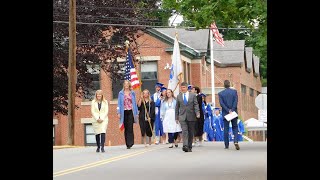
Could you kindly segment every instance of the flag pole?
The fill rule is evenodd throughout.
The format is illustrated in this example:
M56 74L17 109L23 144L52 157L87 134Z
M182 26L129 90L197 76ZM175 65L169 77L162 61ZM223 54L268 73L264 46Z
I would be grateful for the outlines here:
M154 136L154 134L153 129L151 125L151 119L147 110L144 99L143 100L144 107L147 117L148 121L152 134L153 138ZM142 84L139 72L137 71L137 75L140 83L139 87L140 91L140 94L142 94L141 86ZM126 49L126 53L128 53L129 45L129 41L127 40L125 41ZM133 63L133 58L130 60L132 60L132 64L133 64L135 69L137 70L136 66L134 62Z
M212 99L212 104L214 109L216 107L215 102L215 89L214 76L215 78L214 71L214 65L213 50L213 33L211 28L209 28L210 44L210 52L211 68L211 83Z

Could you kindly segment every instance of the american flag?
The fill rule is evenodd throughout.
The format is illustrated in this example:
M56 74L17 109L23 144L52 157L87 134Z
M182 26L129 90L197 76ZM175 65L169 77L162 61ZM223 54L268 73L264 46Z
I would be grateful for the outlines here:
M126 58L126 63L125 76L125 80L129 80L131 83L133 89L139 88L140 87L140 83L137 75L136 70L133 64L132 57L130 49L128 49L128 52Z
M217 43L224 47L225 45L224 46L224 41L221 34L220 34L218 29L215 23L216 22L213 22L210 27L210 28L212 31L214 37Z

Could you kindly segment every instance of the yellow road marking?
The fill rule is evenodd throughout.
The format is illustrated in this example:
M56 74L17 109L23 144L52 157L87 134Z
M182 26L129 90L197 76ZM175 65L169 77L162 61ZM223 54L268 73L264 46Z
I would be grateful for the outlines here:
M98 166L109 163L115 161L131 157L145 153L151 151L158 149L165 148L163 147L159 148L155 148L146 150L143 150L136 152L126 154L114 157L108 159L95 162L80 166L64 170L53 173L53 177L56 177L68 174L79 171L87 169Z

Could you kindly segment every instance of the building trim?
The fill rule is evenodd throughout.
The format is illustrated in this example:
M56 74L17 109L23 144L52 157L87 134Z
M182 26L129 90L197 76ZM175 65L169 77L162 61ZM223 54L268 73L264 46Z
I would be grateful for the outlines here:
M91 105L91 101L82 101L81 104L82 105L84 106Z
M92 118L81 118L80 121L81 119L81 124L92 123Z
M118 104L118 101L117 100L108 101L110 102L110 105L117 104Z
M158 56L137 56L136 59L139 60L141 59L143 61L160 61L160 58L162 57Z
M191 60L189 58L182 55L181 56L181 60L185 61L186 62L191 63Z
M201 59L195 59L190 62L193 64L201 64Z

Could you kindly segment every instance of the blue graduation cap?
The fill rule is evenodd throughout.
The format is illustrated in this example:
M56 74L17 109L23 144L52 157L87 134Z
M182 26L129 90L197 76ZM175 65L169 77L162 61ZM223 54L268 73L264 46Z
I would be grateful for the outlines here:
M202 93L198 94L203 97L206 97L206 94Z
M160 92L164 92L162 91L167 90L167 88L165 87L161 87L161 88Z
M188 90L191 90L192 89L192 85L188 85Z
M161 87L165 84L158 82L157 82L155 86L155 87L159 86L157 87Z
M215 111L218 110L220 111L221 109L219 107L215 107L214 109Z

